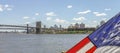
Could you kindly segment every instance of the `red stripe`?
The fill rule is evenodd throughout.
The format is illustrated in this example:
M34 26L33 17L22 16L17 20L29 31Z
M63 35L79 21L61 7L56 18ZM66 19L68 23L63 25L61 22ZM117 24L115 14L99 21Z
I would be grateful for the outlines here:
M96 51L96 46L94 46L85 53L94 53L95 49Z
M87 37L85 38L73 47L69 50L65 53L75 53L83 47L88 43L90 42L89 38Z

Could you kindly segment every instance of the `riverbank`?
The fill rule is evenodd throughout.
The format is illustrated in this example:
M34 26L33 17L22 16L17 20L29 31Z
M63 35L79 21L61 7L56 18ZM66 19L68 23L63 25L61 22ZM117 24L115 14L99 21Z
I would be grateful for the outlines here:
M43 32L40 34L89 34L93 32L94 31L57 31L51 32L53 31L46 31L48 32Z

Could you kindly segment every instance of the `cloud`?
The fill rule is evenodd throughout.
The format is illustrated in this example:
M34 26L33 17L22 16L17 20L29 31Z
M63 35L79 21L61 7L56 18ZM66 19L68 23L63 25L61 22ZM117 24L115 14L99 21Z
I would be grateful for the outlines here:
M92 13L95 14L97 16L106 16L108 14L104 13L94 12Z
M102 18L102 20L107 20L107 18Z
M86 14L91 12L91 10L87 10L85 11L76 13L79 14Z
M73 6L72 5L68 5L67 8L72 8Z
M23 19L29 19L31 17L25 16L24 15Z
M0 5L0 12L4 11L3 10L3 5Z
M13 8L8 8L5 10L11 11L12 9Z
M5 8L8 8L10 6L7 4L3 6L7 7Z
M112 9L110 8L107 8L103 10L107 11L110 11Z
M39 13L35 13L36 16L41 15Z
M75 25L77 23L72 23L70 24Z
M80 17L78 18L73 18L73 20L77 21L81 21L86 20L85 17Z
M103 21L107 22L109 20L106 18L102 18Z
M4 11L3 10L0 6L0 12Z
M53 19L51 17L47 17L46 21L47 20L48 21Z
M12 6L7 4L5 6L4 4L4 9L10 11L12 10Z
M53 12L50 12L46 13L46 16L55 16L57 15Z
M32 22L26 22L23 24L30 24Z
M97 23L97 21L92 21L95 23Z
M12 10L12 6L7 4L5 5L1 5L0 3L0 12L7 11L11 11Z
M60 19L59 20L58 18L54 20L55 22L60 23L68 23L68 21Z
M36 20L36 18L34 17L31 19Z

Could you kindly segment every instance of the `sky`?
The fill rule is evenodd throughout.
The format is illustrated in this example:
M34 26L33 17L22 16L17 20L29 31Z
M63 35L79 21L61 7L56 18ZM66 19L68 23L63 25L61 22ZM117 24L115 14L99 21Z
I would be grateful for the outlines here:
M42 23L42 25L46 25L48 27L52 26L56 24L57 25L62 25L62 26L67 28L70 24L71 24L80 23L78 24L82 23L86 24L86 27L95 27L101 23L99 22L103 20L106 21L108 20L117 14L120 10L120 5L119 7L120 3L119 4L120 0L0 0L0 24L12 24L16 25L29 24L35 24L36 21L41 21Z

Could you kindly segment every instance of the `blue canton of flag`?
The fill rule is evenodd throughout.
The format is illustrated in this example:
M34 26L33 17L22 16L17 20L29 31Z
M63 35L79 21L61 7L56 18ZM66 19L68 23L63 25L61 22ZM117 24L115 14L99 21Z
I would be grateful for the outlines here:
M111 19L106 23L100 27L100 28L90 35L88 36L90 40L91 40L94 45L96 45L96 47L107 46L120 46L120 13L119 13Z

